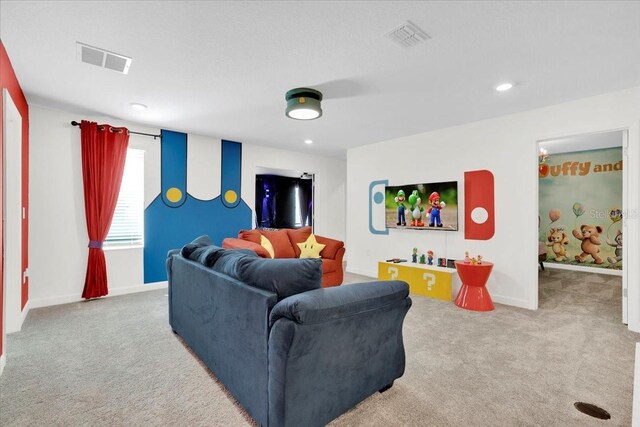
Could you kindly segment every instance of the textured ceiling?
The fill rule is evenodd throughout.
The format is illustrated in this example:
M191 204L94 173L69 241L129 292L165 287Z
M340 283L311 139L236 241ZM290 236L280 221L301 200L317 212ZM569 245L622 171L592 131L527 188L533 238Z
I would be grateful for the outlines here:
M63 108L81 114L96 113L142 124L263 145L342 157L346 148L506 114L640 85L640 2L381 2L239 2L111 2L1 1L0 6L0 36L7 49L22 86L30 103ZM284 117L286 90L305 85L324 92L323 117L306 123ZM128 75L80 63L76 59L76 40L134 58ZM410 49L397 46L383 35L408 19L425 31L432 39ZM492 87L508 79L517 85L508 93L497 93ZM144 113L130 109L132 101L150 106ZM308 147L302 140L310 138L316 142Z

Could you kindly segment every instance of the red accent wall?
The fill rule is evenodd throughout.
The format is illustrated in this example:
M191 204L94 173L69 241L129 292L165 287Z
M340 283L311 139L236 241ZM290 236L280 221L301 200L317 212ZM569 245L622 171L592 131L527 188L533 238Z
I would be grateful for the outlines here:
M10 94L22 118L22 195L23 205L27 211L27 220L23 221L22 234L22 270L26 270L28 263L28 201L29 151L29 115L27 102L16 76L7 52L1 40L0 41L0 89L6 88ZM2 205L3 201L2 194L3 185L2 181L4 173L2 159L3 145L4 147L2 121L4 116L3 103L0 101L0 216L3 215ZM0 293L0 330L1 332L4 319L4 314L3 293L4 288L3 277L3 266L0 262L0 289L3 289ZM28 277L26 281L22 286L22 309L28 301ZM3 255L3 232L0 226L0 255ZM0 355L2 351L2 334L0 331Z

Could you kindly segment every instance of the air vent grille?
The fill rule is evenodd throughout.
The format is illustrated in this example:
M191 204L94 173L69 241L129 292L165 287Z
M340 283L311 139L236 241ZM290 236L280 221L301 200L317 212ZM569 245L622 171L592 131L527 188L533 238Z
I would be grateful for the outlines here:
M81 62L113 70L124 74L128 73L132 60L132 58L103 49L77 42L77 57Z
M413 47L431 38L426 33L414 24L407 20L406 22L395 28L386 34L386 37L401 46L407 48Z

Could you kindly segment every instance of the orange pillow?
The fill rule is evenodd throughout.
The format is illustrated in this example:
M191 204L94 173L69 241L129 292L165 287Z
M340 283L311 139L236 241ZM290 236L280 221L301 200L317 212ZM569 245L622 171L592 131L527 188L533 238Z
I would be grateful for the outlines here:
M274 231L268 230L259 230L271 243L273 247L275 255L275 258L295 258L295 253L290 241L286 230L278 230Z
M326 245L320 254L322 258L335 259L336 254L340 248L344 247L344 242L337 240L323 237L316 235L316 239L318 243Z
M238 234L238 238L243 240L252 242L258 244L260 244L261 240L260 238L261 234L259 230L240 230Z
M311 227L307 226L299 229L286 229L290 241L295 253L295 257L299 258L301 251L297 244L305 242L311 234Z

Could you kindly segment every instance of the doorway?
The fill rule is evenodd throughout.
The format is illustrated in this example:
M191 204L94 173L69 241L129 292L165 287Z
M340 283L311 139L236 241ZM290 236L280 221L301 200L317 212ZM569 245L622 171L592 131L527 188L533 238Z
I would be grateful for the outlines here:
M628 130L616 130L547 140L538 142L538 205L539 225L538 240L541 268L538 284L540 302L553 298L554 290L548 286L566 287L582 293L583 298L607 297L610 303L611 293L618 296L622 323L627 323L627 281L624 266L623 241L625 218L627 177L625 169ZM548 292L540 299L540 292ZM567 283L577 283L573 287Z
M307 172L280 170L257 167L255 179L255 228L300 228L310 226L313 230L314 208L314 173Z
M3 186L2 190L4 223L3 230L3 281L4 295L3 299L5 319L3 323L6 335L20 330L22 323L22 285L23 281L22 266L22 222L23 218L22 195L22 118L6 88L3 92Z

